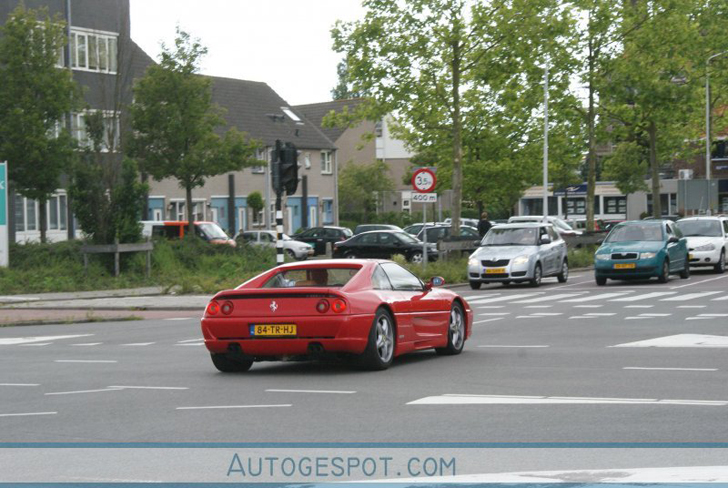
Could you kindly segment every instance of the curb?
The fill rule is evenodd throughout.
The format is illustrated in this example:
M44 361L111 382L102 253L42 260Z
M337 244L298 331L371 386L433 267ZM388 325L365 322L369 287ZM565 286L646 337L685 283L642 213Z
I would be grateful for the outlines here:
M115 322L137 321L144 320L142 317L136 316L126 316L128 317L105 318L101 317L95 318L84 318L64 320L56 319L42 319L29 321L15 322L6 322L0 323L0 329L4 328L30 326L47 325L70 325L86 323Z

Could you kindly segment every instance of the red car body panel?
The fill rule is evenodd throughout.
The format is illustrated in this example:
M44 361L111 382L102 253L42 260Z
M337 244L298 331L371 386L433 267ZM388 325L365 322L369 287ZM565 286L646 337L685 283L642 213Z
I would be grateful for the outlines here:
M234 289L219 292L213 299L219 306L229 301L233 306L233 312L226 316L220 312L212 316L207 309L201 323L205 344L210 353L226 353L234 343L239 346L242 354L260 359L271 359L307 355L311 344L318 344L327 352L361 354L365 350L375 314L380 307L386 307L392 313L396 326L395 356L411 351L447 346L450 311L456 299L464 306L466 323L466 339L470 337L472 330L473 312L465 300L454 292L440 288L414 292L408 291L377 290L372 288L372 274L381 261L359 260L323 260L318 262L294 263L277 267L254 278ZM282 270L317 268L360 268L359 272L342 287L268 288L260 288L271 277ZM255 337L250 335L250 326L263 324L296 324L297 331L296 337ZM316 304L323 299L331 303L335 300L344 300L347 310L337 314L330 308L324 314L317 311Z

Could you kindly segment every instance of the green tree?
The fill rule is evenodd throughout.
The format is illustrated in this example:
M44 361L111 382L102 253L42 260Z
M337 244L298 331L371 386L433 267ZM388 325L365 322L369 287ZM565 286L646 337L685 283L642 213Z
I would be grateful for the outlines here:
M620 192L627 195L640 191L649 191L645 179L649 171L646 148L633 141L626 141L618 144L614 152L604 160L604 174L607 179L615 181L615 183Z
M211 102L211 80L198 74L200 60L208 51L200 42L178 28L173 48L163 47L158 65L152 65L134 87L134 102L131 108L133 130L132 152L141 160L143 171L157 180L172 177L178 180L180 187L185 189L187 216L189 223L189 235L194 235L192 190L205 184L206 178L261 163L254 158L258 143L247 138L233 127L221 137L216 131L225 124L221 109Z
M90 112L85 117L86 132L89 138L89 145L81 150L71 170L72 180L69 190L70 194L75 203L74 212L84 233L96 244L111 244L118 240L121 243L138 241L141 235L139 220L145 202L144 197L147 191L147 185L140 183L136 162L125 157L120 165L103 157L106 147L105 140L114 140L104 133L104 115L100 112Z
M260 192L254 191L248 195L247 200L247 204L251 209L253 213L254 220L257 220L257 216L264 207L265 206L263 198Z
M59 55L66 41L63 24L58 18L50 19L47 9L26 10L22 4L10 14L0 33L0 159L9 160L9 177L21 195L39 201L40 238L42 242L46 242L47 222L46 204L52 194L60 185L60 178L73 158L73 140L63 126L64 117L76 106L80 96L80 91L72 79L70 71L58 68Z
M342 60L337 66L337 71L338 81L336 86L331 91L331 93L333 100L341 100L354 98L358 98L359 94L352 90L347 69L347 65L345 60Z
M364 20L351 23L337 23L332 32L335 50L346 55L349 79L354 89L369 98L370 103L359 106L359 115L376 121L387 113L396 113L401 125L393 131L419 153L435 148L445 169L440 175L449 172L454 197L453 226L459 226L463 187L464 125L478 106L481 112L494 114L504 109L502 104L487 104L481 93L492 99L508 100L528 113L536 99L531 96L524 96L524 87L538 89L536 69L540 60L556 45L548 40L556 38L568 25L556 0L522 0L473 2L466 0L414 0L406 2L393 2L385 0L366 0L362 3L367 10ZM441 152L445 147L449 149L447 160Z
M339 172L339 192L342 196L340 204L342 211L357 212L365 215L376 211L377 193L394 190L394 184L389 175L389 167L382 161L376 161L369 164L348 164Z

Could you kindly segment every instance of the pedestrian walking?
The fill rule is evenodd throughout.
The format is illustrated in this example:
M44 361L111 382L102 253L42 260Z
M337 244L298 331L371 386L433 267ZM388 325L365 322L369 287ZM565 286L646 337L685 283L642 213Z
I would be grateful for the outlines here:
M482 239L492 227L491 223L488 219L488 213L484 211L481 215L481 218L478 223L478 231Z

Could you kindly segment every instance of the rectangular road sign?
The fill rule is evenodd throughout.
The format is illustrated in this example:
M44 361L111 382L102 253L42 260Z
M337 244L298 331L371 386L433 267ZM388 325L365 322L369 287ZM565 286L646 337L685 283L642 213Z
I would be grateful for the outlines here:
M437 203L437 193L412 193L411 198L411 203Z

